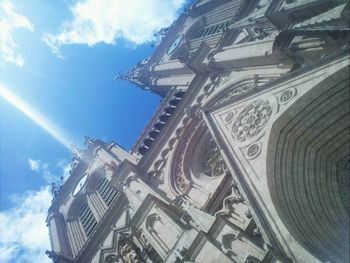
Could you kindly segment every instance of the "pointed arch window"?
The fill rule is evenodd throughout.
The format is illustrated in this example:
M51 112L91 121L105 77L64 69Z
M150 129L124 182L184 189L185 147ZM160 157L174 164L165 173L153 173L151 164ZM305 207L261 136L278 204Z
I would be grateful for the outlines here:
M88 237L91 235L96 227L97 223L97 221L94 216L89 206L87 204L81 211L79 217L86 235Z
M108 185L109 181L105 178L104 178L97 188L97 190L108 207L109 206L115 198L117 194L117 193L116 189L113 188Z

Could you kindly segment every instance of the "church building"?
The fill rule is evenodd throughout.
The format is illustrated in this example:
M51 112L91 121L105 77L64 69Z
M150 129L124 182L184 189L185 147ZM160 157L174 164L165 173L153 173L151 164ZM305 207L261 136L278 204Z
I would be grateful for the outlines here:
M71 175L60 189L54 188L54 195L47 219L52 249L45 251L54 263L131 263L135 262L202 263L349 263L349 179L350 167L349 12L349 0L198 0L189 5L171 26L160 31L160 41L152 56L141 61L127 73L118 75L119 79L129 81L142 89L159 95L163 100L131 150L127 151L117 144L86 137L86 150L76 152L72 161Z

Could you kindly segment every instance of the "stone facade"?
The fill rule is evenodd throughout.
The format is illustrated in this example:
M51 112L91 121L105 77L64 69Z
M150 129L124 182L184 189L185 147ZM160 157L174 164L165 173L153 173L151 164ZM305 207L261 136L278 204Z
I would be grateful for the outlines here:
M203 0L192 3L169 28L162 30L160 43L152 56L140 62L130 72L117 76L162 97L161 104L131 150L127 152L115 143L109 144L87 137L85 151L76 153L73 159L71 175L60 190L55 189L47 220L51 239L51 250L46 253L56 263L81 262L107 263L150 262L237 262L241 263L270 262L349 262L349 156L350 152L349 117L349 2L339 0Z

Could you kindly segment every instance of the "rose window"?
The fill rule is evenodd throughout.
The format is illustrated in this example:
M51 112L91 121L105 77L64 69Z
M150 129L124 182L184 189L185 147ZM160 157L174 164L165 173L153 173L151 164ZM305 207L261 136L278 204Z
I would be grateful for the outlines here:
M272 108L268 101L264 101L260 100L261 101L255 101L245 107L242 111L238 116L233 125L232 134L235 139L239 141L244 141L256 135L264 128L271 116L272 112Z

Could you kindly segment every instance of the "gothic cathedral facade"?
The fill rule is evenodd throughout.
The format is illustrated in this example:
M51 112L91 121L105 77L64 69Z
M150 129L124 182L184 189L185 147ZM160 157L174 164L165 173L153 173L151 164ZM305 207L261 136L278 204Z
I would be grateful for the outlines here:
M325 262L340 263L349 261L349 170L350 165L349 104L349 0L203 0L192 3L169 28L160 31L160 42L152 56L140 62L127 73L117 76L162 97L162 102L131 150L127 151L115 143L107 143L91 138L86 138L86 149L73 157L71 175L60 190L56 190L47 218L52 250L45 253L56 263L75 263L187 262L246 263Z

